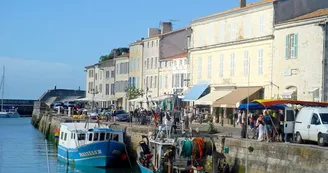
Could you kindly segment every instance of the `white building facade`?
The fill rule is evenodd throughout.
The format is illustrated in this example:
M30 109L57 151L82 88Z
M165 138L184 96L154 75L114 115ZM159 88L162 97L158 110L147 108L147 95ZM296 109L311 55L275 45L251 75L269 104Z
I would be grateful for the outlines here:
M273 68L274 76L274 81L279 87L279 98L310 101L327 101L327 76L328 72L327 67L327 49L325 43L327 39L327 27L326 23L328 20L327 16L328 14L328 10L324 9L295 18L283 23L276 25L274 34L275 36L274 45L275 49L274 56L274 70Z

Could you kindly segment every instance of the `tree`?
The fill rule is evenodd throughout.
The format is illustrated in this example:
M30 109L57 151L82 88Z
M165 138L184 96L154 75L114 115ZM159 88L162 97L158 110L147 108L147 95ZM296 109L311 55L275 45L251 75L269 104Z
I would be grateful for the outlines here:
M130 87L125 90L127 98L129 99L127 100L130 100L138 98L138 97L143 95L143 90L141 89L139 89L134 86Z
M129 48L123 47L119 47L121 48L113 49L112 50L110 53L111 54L106 55L102 55L99 60L99 62L100 62L112 59L114 58L114 53L116 50L116 56L119 56L123 54L121 53L129 53Z

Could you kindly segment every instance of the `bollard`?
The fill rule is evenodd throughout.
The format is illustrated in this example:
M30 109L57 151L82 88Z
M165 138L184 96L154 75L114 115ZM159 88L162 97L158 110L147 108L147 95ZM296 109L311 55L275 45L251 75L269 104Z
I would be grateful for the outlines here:
M71 107L68 107L68 117L71 117Z

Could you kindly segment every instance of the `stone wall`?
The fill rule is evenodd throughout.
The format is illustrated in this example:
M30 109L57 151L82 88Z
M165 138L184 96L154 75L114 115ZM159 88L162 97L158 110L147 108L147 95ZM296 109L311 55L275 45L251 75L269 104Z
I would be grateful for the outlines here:
M253 141L248 140L246 146L246 140L241 139L225 138L220 137L216 142L217 150L224 152L224 148L227 147L229 148L229 152L225 154L227 158L228 163L233 167L231 172L237 173L241 173L245 172L245 167L246 155L248 152L248 173L267 173L271 172L290 173L299 173L303 172L310 173L324 172L328 172L328 165L326 164L328 160L328 150L314 145L313 146L281 143L272 143L260 142L252 140ZM254 150L251 152L252 148Z
M224 155L227 157L227 161L232 169L232 173L245 173L245 167L246 155L248 155L248 173L268 173L272 172L287 173L299 173L304 172L309 173L328 172L328 165L326 164L328 160L328 150L324 148L313 145L303 145L280 143L272 143L260 142L253 140L248 140L246 145L246 140L242 139L237 139L218 136L219 137L213 139L215 143L217 151L222 153L226 150L230 150ZM125 141L130 158L133 163L136 158L136 150L141 140L141 135L146 135L149 131L153 131L153 129L147 126L141 126L126 124L122 124L118 126L112 126L112 128L123 128L126 130L125 137ZM68 117L51 115L43 115L35 126L50 140L56 143L59 142L54 139L54 129L59 127L61 122L72 122L72 119ZM211 170L211 156L207 160L207 170Z

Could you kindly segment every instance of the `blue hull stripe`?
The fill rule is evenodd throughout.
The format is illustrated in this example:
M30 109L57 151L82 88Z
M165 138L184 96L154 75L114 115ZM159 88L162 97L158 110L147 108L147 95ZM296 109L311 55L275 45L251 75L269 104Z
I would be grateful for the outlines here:
M138 160L137 162L138 166L140 169L141 173L153 173L153 171L141 165L141 164Z
M67 163L72 164L78 165L89 166L106 167L117 166L117 164L122 164L123 161L124 161L121 156L126 153L125 152L125 145L126 144L115 141L102 141L81 146L77 148L71 148L67 149L66 147L59 145L58 148L58 159Z

